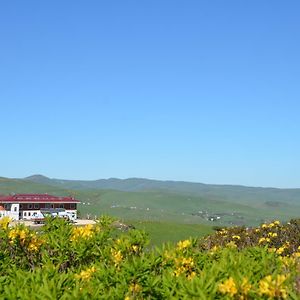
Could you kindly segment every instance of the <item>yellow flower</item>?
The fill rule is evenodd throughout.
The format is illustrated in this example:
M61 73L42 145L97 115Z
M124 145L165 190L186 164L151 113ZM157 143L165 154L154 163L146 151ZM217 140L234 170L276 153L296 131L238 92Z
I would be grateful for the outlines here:
M295 262L294 258L289 257L285 256L284 257L280 257L280 259L283 263L284 265L288 267L288 266L292 266Z
M266 295L270 296L274 296L273 294L269 294L271 293L270 291L270 287L272 282L272 278L271 275L269 275L264 278L265 279L260 280L259 285L259 291L260 295L266 294Z
M29 243L28 248L29 251L32 252L38 251L39 248L38 248L37 244L33 243Z
M20 230L19 233L19 238L22 244L23 242L24 244L25 238L26 240L27 231L25 230Z
M241 292L243 295L247 295L251 288L251 284L249 283L247 278L243 278L242 283L240 287Z
M35 252L39 250L40 246L43 244L43 240L39 239L34 235L33 235L30 241L28 246L28 250L31 252Z
M219 247L215 245L216 246L213 246L210 250L210 254L214 255L213 254L219 249Z
M285 280L286 280L286 276L284 275L279 275L274 279L273 280L271 275L269 275L259 281L259 294L261 295L265 295L269 297L275 298L281 298L285 299L287 297L287 293L286 289L282 286Z
M188 280L192 280L196 275L196 274L193 270L187 277Z
M227 242L226 247L231 248L237 248L237 244L236 246L235 242L232 241L228 243Z
M194 263L193 258L189 257L191 258L182 258L182 264L188 267L193 267L194 265Z
M16 229L12 229L8 234L8 239L9 237L11 245L17 238L18 238L21 244L22 245L26 244L25 243L26 238L30 238L31 236L32 235L28 234L29 232L27 228L23 229L17 228Z
M193 258L191 257L187 258L183 257L180 257L175 259L176 270L174 272L175 276L177 277L182 274L184 274L188 277L191 276L193 277L193 275L190 275L193 273L194 263ZM189 278L192 279L191 277Z
M135 253L137 253L139 249L140 248L136 245L132 245L132 251Z
M265 238L263 237L259 239L258 243L260 244L266 242L270 242L270 238Z
M8 238L12 241L14 241L18 236L18 230L16 229L12 229L8 234Z
M193 258L189 257L190 258L180 257L175 259L175 263L178 267L180 265L186 267L186 268L193 267L194 265L194 263Z
M89 237L88 238L92 236L93 234L93 225L91 224L89 224L83 227L83 229L84 229L82 234L84 238L85 237Z
M72 241L76 241L82 238L83 239L88 239L92 237L94 232L93 231L93 225L89 224L81 227L74 227L72 230L72 235L70 240Z
M181 275L181 274L185 272L185 271L184 267L180 267L178 268L174 271L174 275L177 277Z
M81 271L79 274L75 274L75 278L82 280L89 280L94 272L96 272L96 268L94 266L86 270Z
M240 240L242 238L238 235L235 235L231 237L234 239Z
M191 246L191 241L189 240L185 240L183 241L179 241L177 244L177 249L179 250L183 250Z
M278 253L279 255L283 253L285 249L285 247L281 247L277 249L276 251L277 255Z
M269 226L266 224L262 224L261 227L263 228L267 228Z
M119 265L123 259L123 258L122 254L120 250L111 249L111 252L113 260L115 264L115 266Z
M229 294L232 298L236 293L237 295L237 290L236 285L232 277L230 277L230 278L224 281L224 283L220 283L218 287L219 291L223 294Z
M275 225L280 225L280 221L277 220L273 222Z
M7 229L9 225L10 221L11 223L11 218L7 216L6 216L0 219L0 227L3 229Z
M277 285L282 285L287 278L287 276L283 275L277 275L276 282Z
M135 283L135 284L132 283L129 287L129 291L133 293L139 293L142 289L142 288L139 284Z
M269 232L268 235L270 237L277 237L277 233Z

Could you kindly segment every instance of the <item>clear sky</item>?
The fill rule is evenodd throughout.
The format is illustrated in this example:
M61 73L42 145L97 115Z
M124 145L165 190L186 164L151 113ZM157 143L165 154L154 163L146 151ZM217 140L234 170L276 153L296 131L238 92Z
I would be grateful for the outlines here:
M206 183L239 184L255 186L300 187L300 1L222 1L169 1L165 0L137 1L49 1L13 0L0 3L0 105L1 118L0 141L0 177L23 177L38 173L51 177L71 179L96 179L114 177L124 178L133 177L193 181Z

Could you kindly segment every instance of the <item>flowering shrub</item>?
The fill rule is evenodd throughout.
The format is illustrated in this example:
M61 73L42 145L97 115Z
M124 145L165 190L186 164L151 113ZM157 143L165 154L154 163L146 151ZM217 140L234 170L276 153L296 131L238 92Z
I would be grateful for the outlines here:
M143 231L131 230L126 233L121 233L111 225L113 220L108 217L101 217L95 226L75 227L60 219L49 219L40 231L34 231L21 225L10 227L8 219L1 219L0 224L0 294L2 299L173 299L300 299L300 230L299 221L295 220L283 225L276 221L269 224L264 224L258 228L237 228L223 229L204 239L198 240L192 239L179 242L175 245L165 245L161 248L154 249L144 248L147 244L147 236Z
M270 252L275 252L283 256L292 255L292 254L300 256L300 220L291 220L289 223L282 225L278 220L268 224L263 224L257 228L253 228L237 227L220 229L215 234L208 237L204 240L200 241L200 247L207 250L212 249L216 249L219 247L236 247L239 249L256 246L264 247L268 248Z

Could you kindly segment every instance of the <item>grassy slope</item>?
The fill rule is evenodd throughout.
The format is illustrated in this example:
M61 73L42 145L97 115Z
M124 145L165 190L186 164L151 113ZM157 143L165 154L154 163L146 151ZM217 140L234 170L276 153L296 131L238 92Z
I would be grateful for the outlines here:
M196 213L200 210L209 212L209 214L217 213L221 213L225 214L218 223L212 225L230 225L237 222L242 222L248 225L252 225L257 224L265 220L270 220L275 218L286 220L292 217L298 217L300 214L300 205L290 204L275 206L266 205L264 201L252 203L250 202L234 203L227 201L221 201L199 196L191 196L161 191L135 192L127 192L108 190L69 190L43 184L35 183L29 181L0 178L0 193L7 194L12 192L17 193L28 193L32 192L43 193L50 193L56 195L72 195L91 205L80 205L79 209L84 216L88 213L92 215L109 214L125 220L142 220L154 222L164 221L176 223L192 223L213 224L198 216L193 216L192 213ZM130 209L130 207L136 207L136 209Z
M122 180L117 178L103 179L91 181L69 180L51 179L41 175L34 175L27 178L27 179L38 183L56 186L60 188L80 190L93 189L106 189L135 192L140 191L148 191L157 190L184 195L197 196L201 196L205 198L231 202L242 204L253 203L260 203L264 201L278 202L299 204L300 198L300 189L284 189L268 188L252 187L233 185L218 185L176 181L166 181L152 180L140 178L130 178Z
M23 180L13 179L1 178L0 176L0 194L7 195L13 193L47 193L55 195L68 195L71 193L68 190L51 186L32 182Z
M293 201L286 202L284 198L285 191L271 189L268 194L266 190L230 186L220 187L216 186L212 189L207 186L203 186L202 195L197 194L193 188L190 193L183 192L186 186L182 184L182 190L177 192L170 190L156 190L128 192L104 189L76 189L76 183L71 182L67 185L54 186L43 183L13 179L0 178L0 194L21 193L47 193L55 195L71 195L83 201L78 207L83 217L90 213L91 217L103 214L114 216L126 223L133 224L136 228L145 230L149 235L152 245L159 245L166 241L173 242L190 237L197 237L209 234L212 230L212 225L227 226L240 221L248 225L255 225L265 220L279 219L286 220L299 217L300 213L300 206L296 200L298 191L293 191ZM212 214L220 213L227 214L217 222L209 222L199 216L192 216L200 210L207 211ZM223 190L227 190L225 194L221 195ZM132 184L132 181L127 181L127 184Z
M79 199L89 199L90 205L80 205L80 211L84 214L91 212L94 214L104 213L118 217L124 220L142 220L156 222L163 220L169 222L194 224L192 223L212 224L199 216L193 216L192 213L205 210L212 214L220 213L226 215L221 217L221 220L213 223L213 225L230 225L242 222L247 225L255 225L267 220L277 219L286 220L300 215L300 206L291 204L277 207L270 206L263 204L243 204L231 203L223 201L211 200L203 197L187 196L164 192L133 192L105 191L91 191L87 192L77 191L76 193Z
M187 239L191 237L195 238L205 236L213 232L212 227L208 225L194 224L183 224L164 222L160 222L134 221L130 223L138 229L143 230L149 234L150 241L150 245L161 246L165 242L175 243L179 241L179 240L183 240Z

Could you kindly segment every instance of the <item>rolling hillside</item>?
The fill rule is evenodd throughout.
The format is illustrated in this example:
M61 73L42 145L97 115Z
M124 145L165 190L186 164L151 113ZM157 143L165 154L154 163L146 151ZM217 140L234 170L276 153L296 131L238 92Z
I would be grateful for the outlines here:
M300 189L284 189L272 188L250 187L234 185L217 185L176 181L164 181L144 179L140 178L118 179L114 178L91 181L68 180L58 179L53 179L40 175L34 175L23 179L24 180L41 184L49 185L65 189L83 190L88 189L108 189L131 192L144 191L162 191L193 196L199 196L207 198L238 203L246 203L250 202L252 204L266 202L272 205L271 202L275 202L274 206L286 203L300 204Z
M181 182L165 182L142 179L129 179L125 180L115 179L92 181L76 181L52 179L39 175L28 177L24 179L14 179L0 178L0 193L4 194L26 192L50 193L56 195L73 195L82 201L79 210L83 216L93 216L103 214L108 214L119 218L125 221L170 222L190 224L204 224L225 226L236 225L254 225L266 220L278 219L285 220L300 217L300 189L288 190L257 188L252 188L237 186L223 186Z

